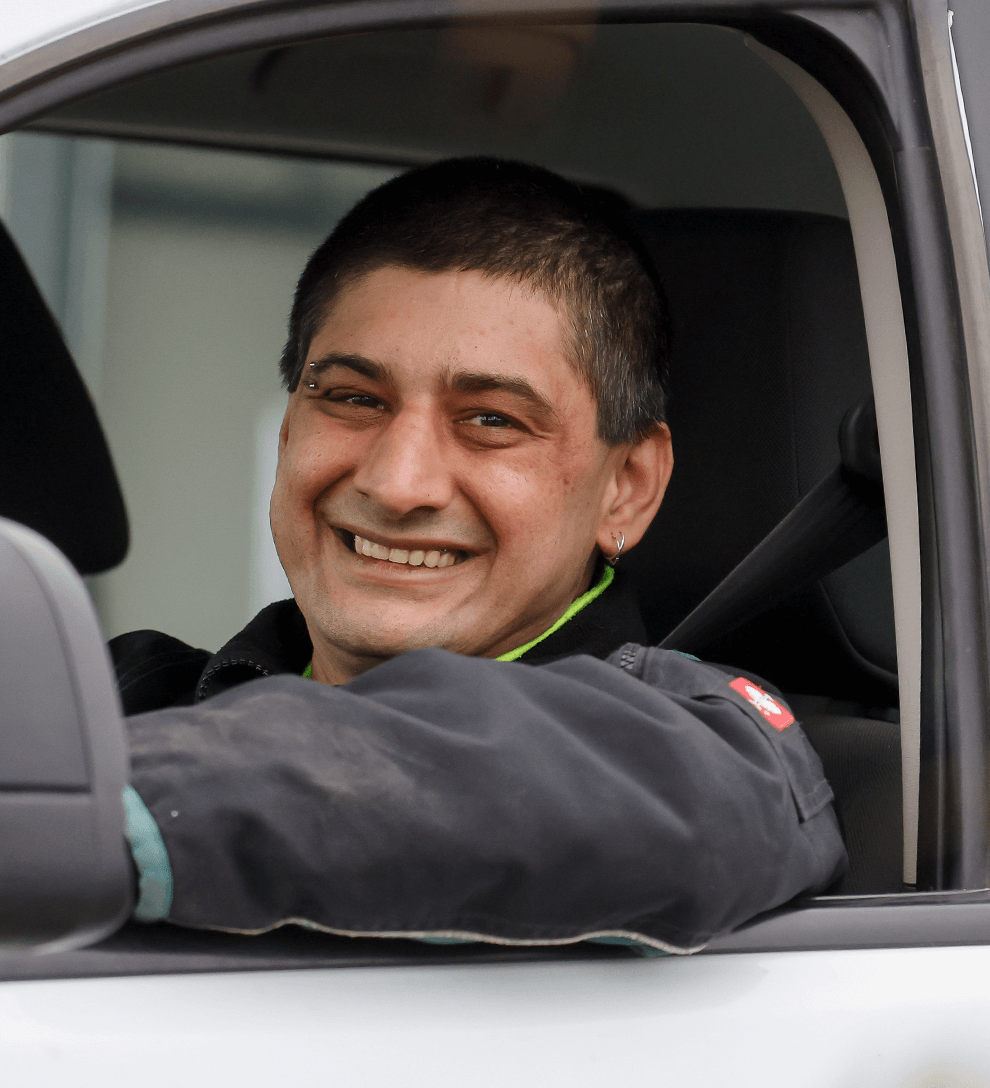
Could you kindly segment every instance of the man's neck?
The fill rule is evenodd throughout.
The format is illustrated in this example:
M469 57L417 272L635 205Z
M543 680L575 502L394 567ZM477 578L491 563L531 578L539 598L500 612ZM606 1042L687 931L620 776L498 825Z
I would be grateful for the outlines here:
M342 648L328 644L319 632L314 633L311 629L311 640L313 644L313 654L310 677L314 680L333 686L341 685L351 680L390 659L393 655L356 655Z
M307 675L312 679L333 686L345 683L396 655L356 655L346 648L337 646L330 642L323 633L310 627L310 634L313 645L313 658ZM613 580L614 572L613 567L605 566L600 577L594 585L576 598L556 620L533 637L527 637L527 633L520 633L519 640L513 649L497 655L481 654L477 656L493 656L500 661L512 661L519 658L558 630L606 590Z

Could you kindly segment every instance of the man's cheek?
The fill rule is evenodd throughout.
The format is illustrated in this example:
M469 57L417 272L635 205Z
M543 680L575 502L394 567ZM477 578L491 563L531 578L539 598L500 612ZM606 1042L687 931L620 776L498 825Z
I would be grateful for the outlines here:
M272 534L278 556L288 578L292 581L294 575L305 563L307 554L313 550L314 524L311 505L300 504L298 495L280 468L273 492L270 507L270 518Z
M529 521L545 522L550 514L565 504L570 484L551 462L535 458L518 463L488 466L484 477L477 481L481 486L477 489L487 513L498 522L522 525Z

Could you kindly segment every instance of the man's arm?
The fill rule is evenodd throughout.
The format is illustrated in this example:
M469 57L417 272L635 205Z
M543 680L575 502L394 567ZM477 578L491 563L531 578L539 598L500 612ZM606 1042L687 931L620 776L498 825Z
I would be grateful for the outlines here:
M460 937L543 943L600 935L634 936L668 951L687 951L802 892L822 890L842 871L844 852L818 759L795 724L778 733L731 686L726 674L667 651L630 648L612 664L581 656L537 668L426 650L400 656L337 688L285 676L256 681L199 705L131 717L132 783L159 827L172 879L167 919L178 924L255 932L295 919L346 934Z

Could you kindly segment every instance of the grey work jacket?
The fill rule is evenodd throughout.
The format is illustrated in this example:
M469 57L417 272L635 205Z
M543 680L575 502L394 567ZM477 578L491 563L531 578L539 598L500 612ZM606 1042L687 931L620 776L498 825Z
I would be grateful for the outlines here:
M670 651L628 644L604 661L583 654L543 665L504 663L432 649L403 654L336 688L287 675L255 680L198 703L129 717L136 849L144 891L141 918L256 934L292 922L339 934L545 944L620 937L668 952L690 952L765 910L825 888L844 871L845 854L819 759L784 704L749 680Z

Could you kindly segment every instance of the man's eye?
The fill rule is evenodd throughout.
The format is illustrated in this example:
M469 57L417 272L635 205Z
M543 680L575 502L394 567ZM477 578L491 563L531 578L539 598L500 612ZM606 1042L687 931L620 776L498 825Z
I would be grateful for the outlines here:
M503 428L512 426L511 421L505 417L494 413L479 413L465 421L482 427Z
M382 402L377 398L368 394L352 393L340 392L331 390L326 395L326 399L336 403L345 403L361 407L365 407L378 408L382 407Z

